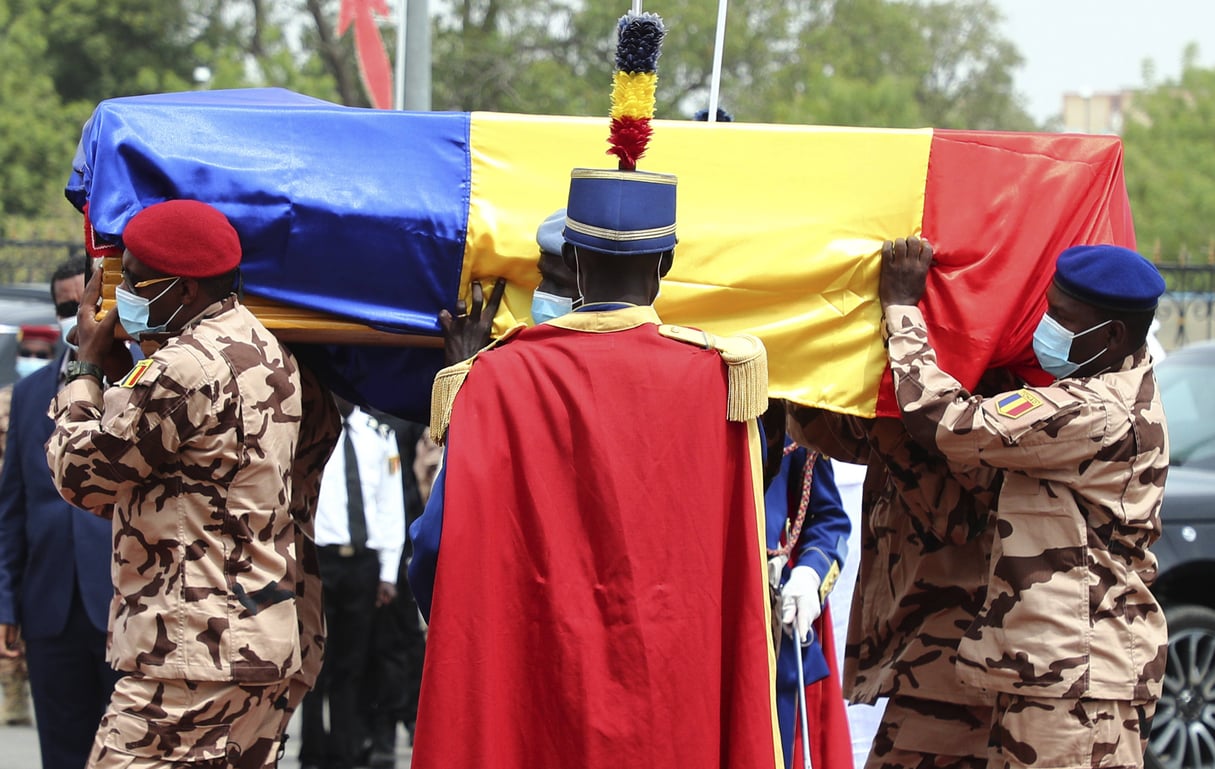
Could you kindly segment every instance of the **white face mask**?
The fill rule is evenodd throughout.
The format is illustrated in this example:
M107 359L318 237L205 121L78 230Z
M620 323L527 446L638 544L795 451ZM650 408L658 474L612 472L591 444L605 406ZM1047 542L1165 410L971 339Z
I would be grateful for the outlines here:
M68 341L68 333L75 328L77 324L77 317L73 315L65 318L58 319L58 323L61 331L61 339L68 348L74 351L78 349L77 345Z

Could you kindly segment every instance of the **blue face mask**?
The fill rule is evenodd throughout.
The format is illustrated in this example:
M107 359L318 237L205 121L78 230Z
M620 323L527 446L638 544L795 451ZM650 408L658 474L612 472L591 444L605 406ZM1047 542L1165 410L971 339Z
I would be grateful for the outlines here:
M181 278L176 278L153 299L146 299L120 286L116 290L115 298L119 320L128 334L134 339L138 340L146 333L162 333L181 309L180 306L165 322L153 327L148 325L150 314L150 305L164 295Z
M1064 327L1048 314L1045 314L1036 329L1033 338L1033 347L1039 363L1043 370L1058 379L1067 377L1105 352L1108 348L1104 348L1084 362L1076 363L1069 359L1073 340L1109 324L1108 320L1083 331L1074 333Z
M531 311L534 322L539 324L566 314L572 311L573 302L572 298L559 296L538 290L534 292Z
M46 358L42 358L23 356L18 356L15 362L15 368L18 379L23 378L47 365L50 361Z

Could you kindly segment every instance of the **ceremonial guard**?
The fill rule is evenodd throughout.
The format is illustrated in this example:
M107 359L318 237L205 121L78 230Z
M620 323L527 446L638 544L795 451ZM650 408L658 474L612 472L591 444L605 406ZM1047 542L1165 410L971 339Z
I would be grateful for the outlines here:
M781 760L774 714L773 654L764 560L759 417L766 408L766 353L757 338L722 338L697 330L663 325L651 305L675 252L675 177L634 170L648 134L662 21L649 13L621 19L614 94L614 151L621 159L620 170L574 169L570 183L562 255L575 274L584 303L575 311L508 334L467 362L443 370L436 379L431 429L446 445L446 459L424 515L411 527L415 546L409 581L431 622L412 765L417 769L458 766L607 769L622 766L773 767Z

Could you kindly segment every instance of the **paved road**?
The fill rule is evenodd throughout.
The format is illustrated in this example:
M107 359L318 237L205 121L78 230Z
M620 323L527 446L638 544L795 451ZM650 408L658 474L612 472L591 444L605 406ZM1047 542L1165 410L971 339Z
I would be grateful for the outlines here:
M40 754L35 727L21 727L0 725L0 769L40 769ZM299 769L299 764L296 758L299 746L298 737L298 717L291 722L288 732L289 736L287 755L279 765L280 769ZM397 769L408 769L410 755L407 733L402 729L398 737L398 752Z

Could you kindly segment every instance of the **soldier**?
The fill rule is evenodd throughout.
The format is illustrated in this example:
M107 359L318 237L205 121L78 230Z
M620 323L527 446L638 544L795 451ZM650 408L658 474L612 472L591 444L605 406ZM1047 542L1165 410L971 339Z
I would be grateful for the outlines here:
M54 481L69 502L112 520L114 598L111 605L109 660L123 674L99 728L90 760L91 767L134 767L206 761L244 768L271 765L291 681L302 668L296 585L300 578L293 486L301 417L301 382L295 359L232 294L241 255L239 236L221 212L199 201L176 200L151 205L133 216L123 232L122 282L116 291L117 311L96 320L102 276L89 282L78 317L78 358L67 366L67 384L50 406L56 426L46 450ZM118 322L149 356L131 368L130 355L115 337Z
M1071 247L1059 255L1046 309L1034 335L1034 349L1042 368L1058 380L1049 387L1023 388L989 398L971 394L938 367L917 302L921 299L933 252L926 242L912 237L883 244L880 292L896 394L908 432L918 441L955 462L1000 469L1002 486L994 516L995 533L985 603L958 647L958 673L965 683L996 693L991 733L991 767L1141 767L1149 720L1161 689L1167 652L1165 618L1147 586L1155 574L1155 557L1146 549L1160 534L1159 512L1169 457L1165 422L1145 340L1164 282L1152 264L1131 250L1109 245Z
M863 419L800 406L791 406L789 425L794 439L834 458L868 466L862 494L860 565L848 629L843 689L850 702L872 704L889 697L866 764L869 769L908 769L930 765L934 769L982 769L986 766L992 695L959 684L955 668L957 646L984 601L992 536L987 520L999 486L993 470L951 468L944 458L915 443L897 418Z

